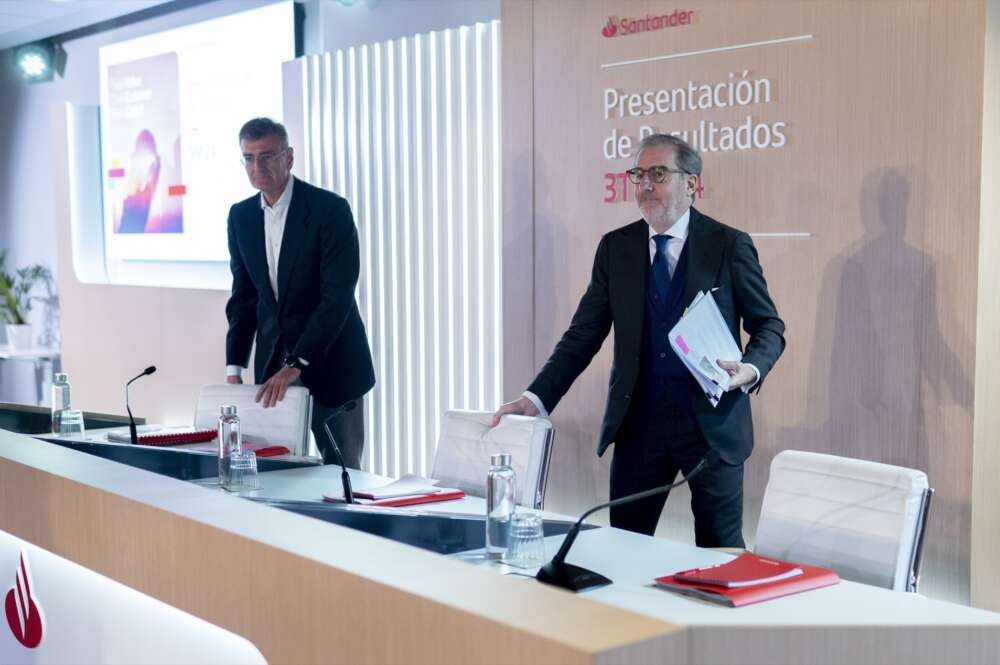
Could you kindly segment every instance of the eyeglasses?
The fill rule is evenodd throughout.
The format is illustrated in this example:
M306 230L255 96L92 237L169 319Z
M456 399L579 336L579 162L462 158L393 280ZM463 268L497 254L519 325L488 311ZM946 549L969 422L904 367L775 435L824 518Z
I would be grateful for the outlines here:
M255 156L251 154L244 154L240 160L247 168L256 163L258 167L267 168L288 151L288 147L277 152L266 152Z
M670 173L675 173L689 175L686 171L679 169L675 169L665 166L660 165L651 167L646 169L636 167L626 171L629 179L633 184L640 184L647 175L653 183L660 183L664 182Z

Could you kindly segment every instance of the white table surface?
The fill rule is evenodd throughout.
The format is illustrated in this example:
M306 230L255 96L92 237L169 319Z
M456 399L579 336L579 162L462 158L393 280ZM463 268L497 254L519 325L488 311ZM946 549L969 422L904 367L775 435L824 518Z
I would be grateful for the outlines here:
M608 527L581 532L566 561L604 574L614 581L612 585L583 592L582 596L667 621L693 625L793 625L797 626L962 625L1000 625L1000 614L910 594L847 581L828 587L739 608L731 608L650 587L654 578L685 569L718 563L731 559L733 555ZM322 501L323 494L341 495L340 466L324 466L274 471L260 474L261 489L247 494L257 497L302 501ZM418 505L401 510L484 515L485 506L482 498L467 497L460 500ZM350 469L353 489L362 489L387 484L391 479ZM557 551L563 536L546 538L546 552L549 557ZM546 519L574 520L575 517L545 512ZM511 576L511 583L536 583L528 578ZM510 572L506 566L496 566L499 572Z
M116 426L118 427L90 429L86 430L83 439L72 437L62 436L54 432L31 435L37 438L48 440L57 440L69 442L79 442L96 443L111 446L130 446L134 444L108 440L108 432L128 432L128 425ZM140 446L149 449L186 452L203 455L216 455L213 451L207 449L206 443L193 443L167 446ZM287 454L267 457L267 459L308 463L319 465L319 458ZM148 432L154 433L162 427L154 425L141 425L137 427L137 434Z

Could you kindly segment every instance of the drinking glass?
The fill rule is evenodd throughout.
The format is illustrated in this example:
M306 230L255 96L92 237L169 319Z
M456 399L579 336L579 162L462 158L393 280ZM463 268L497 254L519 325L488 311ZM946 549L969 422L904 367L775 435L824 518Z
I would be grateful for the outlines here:
M229 463L230 467L229 482L225 488L232 492L249 491L259 489L259 482L256 455L250 450L231 453Z
M542 566L546 562L544 546L543 519L538 512L530 510L518 510L511 519L508 544L507 549L502 558L503 563L514 566L525 568L534 568Z
M85 431L83 415L80 410L72 409L66 409L61 412L60 421L60 438L74 439L81 440L85 439Z

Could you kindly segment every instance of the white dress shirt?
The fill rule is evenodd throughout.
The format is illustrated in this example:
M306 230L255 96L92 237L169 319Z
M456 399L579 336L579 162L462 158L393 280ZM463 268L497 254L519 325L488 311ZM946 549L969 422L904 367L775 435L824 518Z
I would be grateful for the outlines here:
M667 258L669 274L672 278L687 239L690 216L690 208L688 208L675 223L662 234L658 234L652 226L648 225L649 237L649 259L651 265L655 257L657 248L654 238L658 235L670 235L667 245ZM522 395L531 401L538 410L540 416L545 417L549 415L540 398L530 391L525 391ZM746 393L759 381L760 372L754 365L747 363L753 370L755 374L754 380L740 388Z
M273 205L269 206L261 192L260 203L264 216L264 229L266 258L270 285L271 285L276 301L278 296L278 263L289 206L292 196L294 178L289 177L285 189ZM242 376L243 367L239 365L227 365L227 376Z

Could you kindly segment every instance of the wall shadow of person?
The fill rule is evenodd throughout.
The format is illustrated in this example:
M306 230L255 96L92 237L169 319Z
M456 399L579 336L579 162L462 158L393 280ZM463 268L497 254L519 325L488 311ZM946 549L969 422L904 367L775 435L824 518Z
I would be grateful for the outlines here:
M922 202L912 200L926 191L923 174L913 170L882 168L868 173L863 182L859 204L865 235L845 252L828 263L822 280L804 415L800 425L778 431L776 452L786 449L808 450L925 470L934 486L935 470L951 476L943 466L944 450L931 451L928 424L944 405L953 404L972 414L973 387L955 350L970 344L959 330L947 298L939 315L937 269L933 257L906 241L908 226L912 237L925 237L932 220L926 219ZM952 531L945 522L963 519L958 504L939 493L932 511L928 541ZM939 552L928 557L942 561Z

